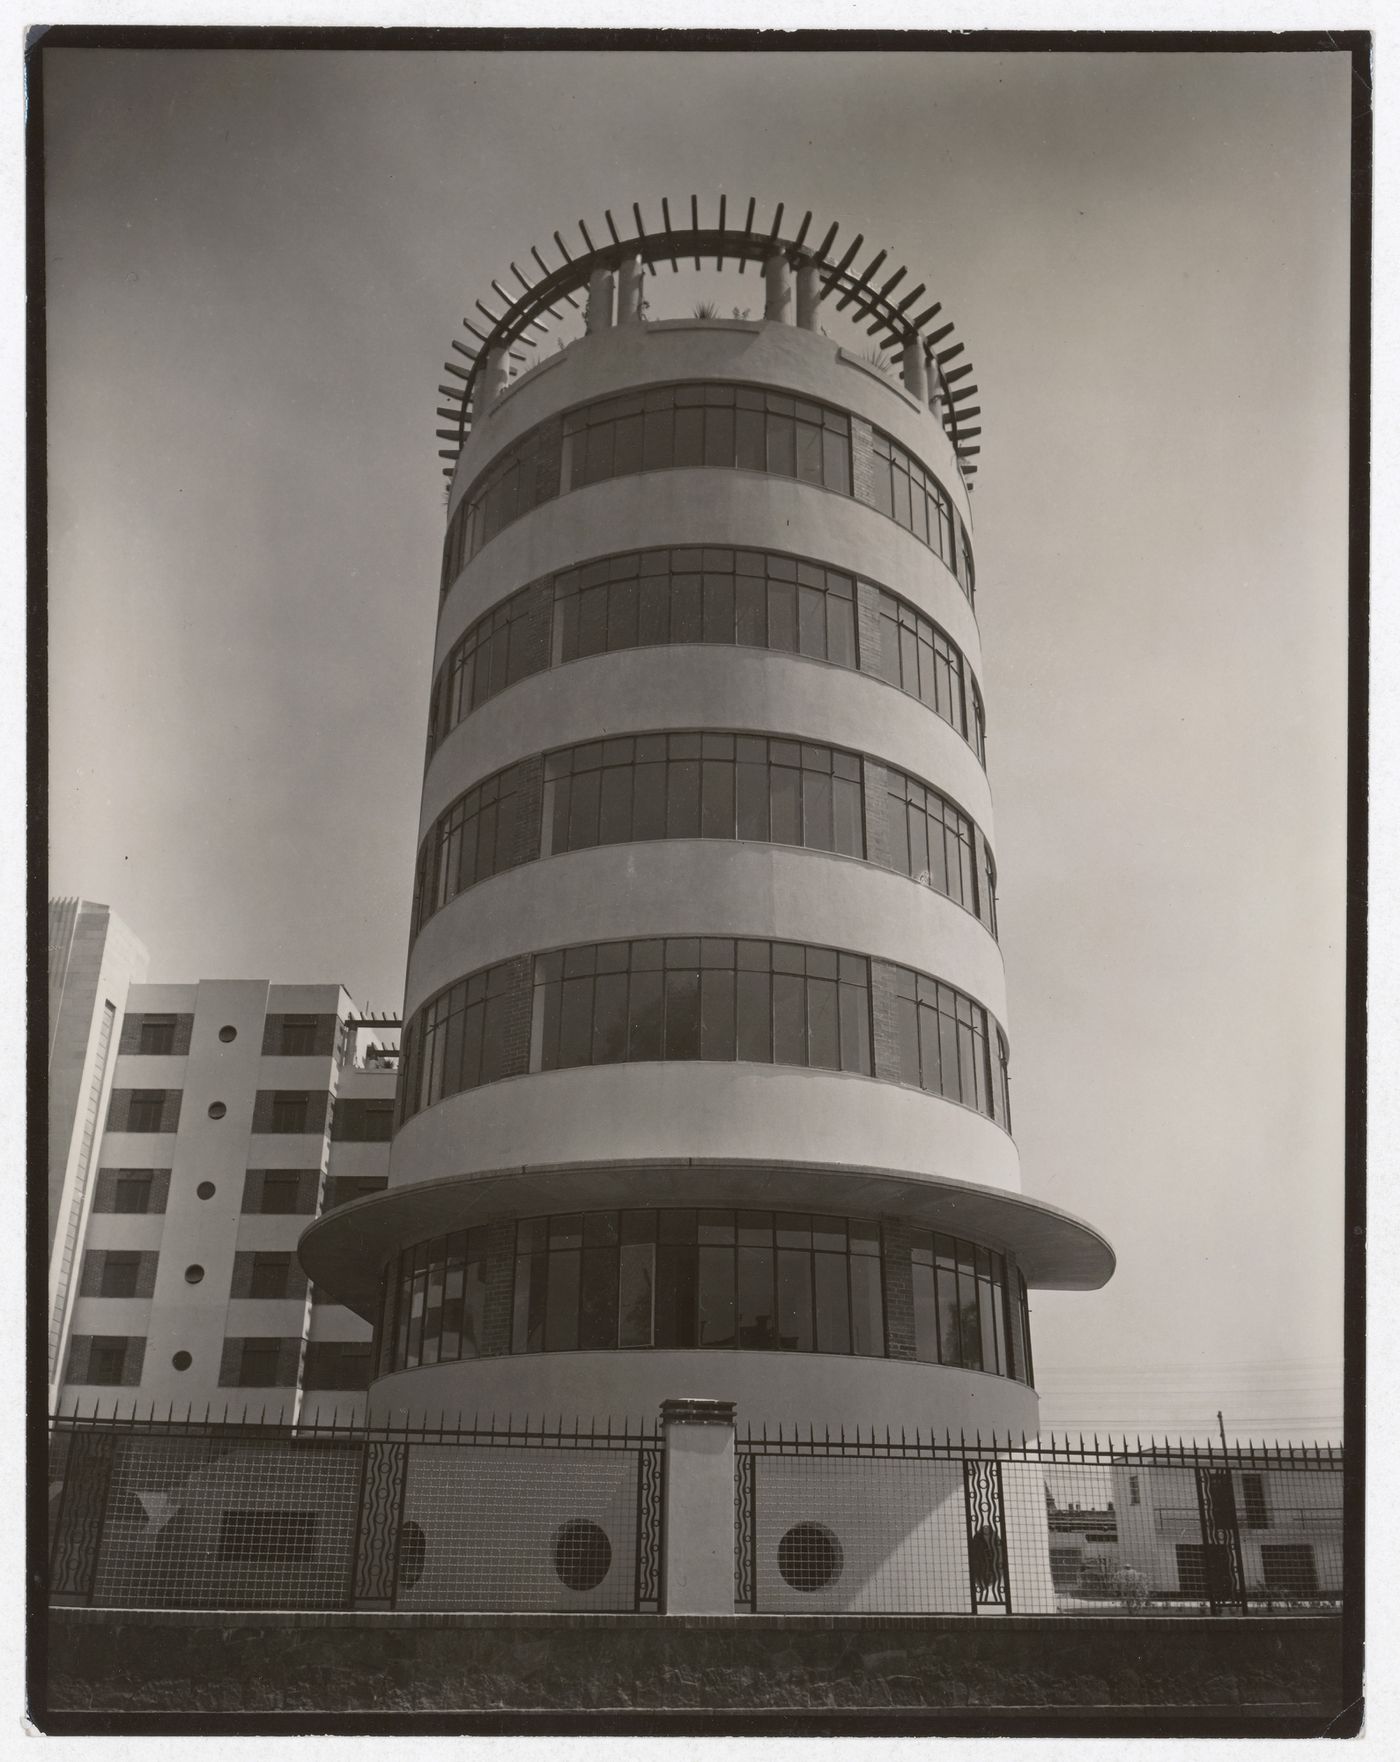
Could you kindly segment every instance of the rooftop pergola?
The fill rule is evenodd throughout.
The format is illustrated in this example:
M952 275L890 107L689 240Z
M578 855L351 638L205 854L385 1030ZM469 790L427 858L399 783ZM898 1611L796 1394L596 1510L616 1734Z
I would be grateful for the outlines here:
M471 427L488 364L534 365L531 354L562 318L564 305L577 310L594 277L638 265L642 274L657 275L668 263L673 274L689 259L697 272L712 258L716 271L733 261L742 275L751 261L767 269L775 263L796 271L820 302L834 297L836 311L848 311L878 345L921 355L928 388L937 393L962 474L970 481L977 469L980 408L970 403L978 390L951 321L932 326L943 310L922 280L906 291L907 267L883 275L890 254L883 248L858 268L865 240L860 232L840 246L836 222L813 244L812 212L805 212L795 232L783 232L784 205L779 203L767 228L756 225L756 198L749 197L742 225L728 224L726 196L719 195L716 224L702 227L697 196L689 196L689 225L673 222L668 198L661 199L661 228L650 228L639 204L632 203L633 236L622 236L610 210L603 211L608 238L597 244L582 219L577 224L584 249L573 255L558 230L551 237L560 262L554 267L532 246L533 279L511 261L507 270L521 291L490 281L498 311L478 297L463 325L472 340L451 342L456 359L443 365L450 382L437 388L449 404L436 413L453 426L438 430L445 476L451 477Z

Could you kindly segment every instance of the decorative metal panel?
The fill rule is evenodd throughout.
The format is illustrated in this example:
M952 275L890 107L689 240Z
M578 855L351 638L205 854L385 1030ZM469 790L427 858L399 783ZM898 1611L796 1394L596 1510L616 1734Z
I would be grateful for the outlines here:
M1196 1475L1203 1547L1203 1571L1208 1599L1213 1612L1224 1606L1247 1611L1238 1525L1238 1517L1231 1471L1197 1466Z
M973 1613L984 1607L1000 1607L1010 1612L1009 1576L1007 1572L1001 1466L999 1461L976 1458L964 1461L964 1485L966 1505L969 1573Z
M643 1444L638 1451L638 1513L636 1579L636 1604L638 1609L659 1606L661 1591L661 1560L663 1505L663 1448L656 1444Z
M736 1455L736 1499L735 1503L736 1541L735 1555L736 1567L735 1601L738 1608L750 1610L756 1609L756 1591L754 1549L754 1489L756 1457L746 1452Z
M355 1601L392 1601L395 1588L395 1563L408 1448L405 1443L368 1441L365 1446L365 1454L359 1530L359 1542L353 1595Z
M74 1434L69 1449L51 1571L51 1595L90 1597L95 1577L116 1439L109 1433Z

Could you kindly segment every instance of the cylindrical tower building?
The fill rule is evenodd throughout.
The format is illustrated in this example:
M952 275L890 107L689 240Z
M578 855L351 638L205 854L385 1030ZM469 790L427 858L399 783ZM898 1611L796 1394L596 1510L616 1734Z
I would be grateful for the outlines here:
M968 482L976 467L966 374L937 309L847 248L752 225L702 229L692 202L692 226L639 234L568 258L513 298L501 288L450 372L449 499L404 1007L404 1045L389 1189L320 1219L301 1243L312 1277L377 1323L370 1414L391 1419L477 1411L649 1418L667 1396L733 1399L743 1422L1035 1432L1028 1288L1096 1288L1112 1273L1112 1251L1089 1226L1022 1195L1008 1088L1008 1008L996 920L996 875ZM764 319L647 321L644 273L706 258L761 266ZM818 328L830 309L853 310L900 353L894 372L846 350ZM586 307L585 334L513 379L509 367L567 301Z

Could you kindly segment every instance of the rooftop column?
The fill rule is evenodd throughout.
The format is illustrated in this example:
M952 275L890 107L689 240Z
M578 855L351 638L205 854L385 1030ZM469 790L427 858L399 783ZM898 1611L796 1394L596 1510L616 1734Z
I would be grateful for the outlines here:
M624 258L618 269L617 324L633 324L641 322L642 306L643 267L638 256Z
M818 330L818 315L820 299L820 284L819 269L815 262L808 260L800 263L797 270L797 323L800 328L811 331Z
M764 273L766 293L764 318L770 321L790 323L789 311L791 304L791 270L785 253L778 252L770 256L764 263Z
M606 268L598 268L591 273L588 284L585 323L587 334L596 334L612 327L613 313L614 277Z
M902 355L902 372L904 387L922 404L928 404L928 387L927 364L922 339L916 334L906 342Z

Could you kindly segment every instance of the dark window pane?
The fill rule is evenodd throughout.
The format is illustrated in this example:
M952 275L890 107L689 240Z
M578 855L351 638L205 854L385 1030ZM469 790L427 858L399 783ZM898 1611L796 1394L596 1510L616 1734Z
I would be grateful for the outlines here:
M562 848L574 850L593 847L598 841L600 774L596 769L575 773L572 779L570 811L566 844Z
M608 844L626 841L632 837L632 796L634 777L633 766L612 766L602 772L599 813L598 844Z
M701 575L686 573L673 576L671 582L670 641L674 643L693 643L701 641L703 632L703 580Z
M807 981L807 994L809 1017L809 1063L816 1068L841 1069L838 1021L837 994L838 987L835 981L814 978Z
M766 590L764 580L751 576L740 576L736 583L736 634L739 645L766 647L767 637Z
M823 482L825 488L846 494L851 494L850 445L846 435L826 428L823 433Z
M802 844L802 832L801 772L796 768L775 764L770 769L771 839L774 843Z
M735 835L735 766L729 760L707 760L703 762L702 791L703 807L701 833L703 837L732 839Z
M805 422L799 422L796 426L796 474L800 481L820 485L823 479L822 430Z
M635 768L632 836L635 840L642 841L666 837L666 795L667 767L663 762L639 763Z
M578 1313L581 1251L577 1249L552 1252L547 1256L548 1272L548 1293L545 1336L545 1351L574 1350L578 1344Z
M852 1255L849 1265L851 1290L852 1350L856 1355L883 1356L885 1352L881 1271L881 1262L877 1256Z
M637 631L639 594L637 581L614 582L608 592L607 648L613 651L636 646L638 639Z
M704 452L704 463L711 466L732 467L735 462L735 413L733 408L712 407L705 411Z
M745 840L768 841L770 828L768 767L766 763L740 762L737 767L737 825L738 837Z
M643 457L642 438L643 417L639 414L619 418L614 428L613 475L620 476L634 474L641 470Z
M851 1352L851 1333L847 1283L847 1260L845 1253L818 1253L814 1255L816 1328L817 1350L825 1352L846 1353Z
M842 982L840 986L840 1019L841 1069L868 1076L873 1074L870 1031L869 992L867 986L856 986Z
M667 575L644 577L639 588L638 641L641 645L665 644L669 639L670 617L670 584Z
M761 412L751 409L741 409L736 412L736 464L742 469L762 471L766 469L764 419Z
M583 1251L578 1345L584 1349L615 1348L618 1338L618 1250L614 1247L590 1247Z
M703 1347L732 1347L735 1343L735 1277L734 1250L731 1246L709 1247L699 1248L699 1344Z
M658 972L633 972L630 977L629 1008L630 1015L629 1058L634 1061L654 1060L663 1057L663 975Z
M700 1054L699 973L691 970L673 971L666 973L666 1044L665 1057L669 1060L698 1058Z
M860 857L864 855L862 790L859 781L837 777L833 779L833 842L835 850L841 853Z
M591 977L564 980L562 990L559 1041L557 1062L560 1069L585 1065L590 1062L592 1045L592 1013L594 981Z
M779 1249L777 1254L778 1314L779 1350L813 1351L814 1345L812 1310L811 1255L805 1250Z
M939 1328L933 1267L915 1262L911 1267L915 1336L915 1352L918 1359L928 1362L939 1362ZM865 1266L867 1262L857 1262L856 1266Z
M962 1365L962 1332L955 1270L940 1256L938 1263L937 1274L940 1353L942 1363Z
M807 769L802 775L803 815L803 831L802 842L809 848L831 851L834 847L832 780L829 775Z
M774 1255L771 1246L741 1246L738 1251L739 1344L742 1348L769 1350L775 1349L777 1342L775 1319Z
M666 835L670 838L698 836L700 831L700 767L696 760L672 760L668 766L668 789Z
M677 408L674 418L675 449L673 463L677 466L690 466L702 464L704 457L704 446L703 435L704 413L703 408Z
M593 1011L592 1064L620 1062L627 1058L628 1035L628 977L625 972L601 975L596 979Z
M735 636L735 617L734 578L728 574L707 573L704 578L703 640L708 643L733 644Z
M808 1064L805 1016L805 1000L806 980L796 975L775 972L773 976L774 1062L781 1065L804 1065Z
M701 1015L701 1057L708 1060L731 1060L735 1059L734 990L734 973L728 970L710 969L702 972Z
M798 644L797 629L797 591L794 583L770 580L768 587L768 648L778 651L796 652Z
M657 1347L684 1348L693 1347L696 1342L696 1306L697 1248L691 1245L662 1243L657 1250L657 1279L655 1325L655 1343Z
M654 409L648 408L644 414L643 449L643 469L648 471L672 466L674 459L673 412L668 408Z
M651 1241L626 1242L621 1249L619 1315L619 1345L624 1346L651 1346L653 1338L653 1289L656 1249Z
M796 476L796 459L795 422L789 417L777 415L770 412L767 417L767 468L770 473L790 477Z
M767 972L741 971L737 976L737 1059L755 1062L772 1062L770 982Z

